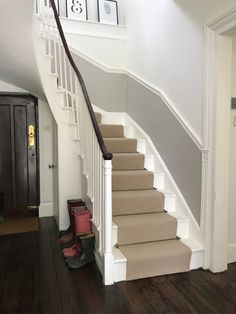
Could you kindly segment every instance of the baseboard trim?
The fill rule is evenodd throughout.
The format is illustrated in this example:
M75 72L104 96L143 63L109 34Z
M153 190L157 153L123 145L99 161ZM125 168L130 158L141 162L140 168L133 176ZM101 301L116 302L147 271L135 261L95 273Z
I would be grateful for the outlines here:
M233 244L229 244L228 247L228 263L232 263L236 262L236 243L231 243Z
M53 215L53 203L51 202L47 202L49 203L41 203L39 207L39 216L40 218L47 217L52 217Z

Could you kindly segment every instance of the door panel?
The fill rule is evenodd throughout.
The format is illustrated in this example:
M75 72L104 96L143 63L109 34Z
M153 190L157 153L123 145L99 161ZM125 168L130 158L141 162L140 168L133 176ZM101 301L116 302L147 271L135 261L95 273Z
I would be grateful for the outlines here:
M5 206L9 208L13 206L13 200L12 181L11 158L11 137L10 114L10 107L6 105L0 105L0 161L0 192L3 192L5 196Z
M27 207L37 207L39 204L39 191L38 158L38 140L37 117L37 101L34 97L28 96L10 96L0 95L0 192L3 192L5 196L4 209L5 216L19 214L21 213L26 216L33 214Z
M38 197L37 176L35 175L37 172L37 133L36 116L35 107L33 103L29 103L27 106L27 119L28 131L27 129L28 135L27 133L28 139L28 190L29 188L28 195L28 206L34 206L39 203L38 202ZM31 134L28 133L31 132Z
M27 154L27 111L25 106L14 106L14 142L11 144L15 146L15 180L16 200L15 207L28 207L28 177Z

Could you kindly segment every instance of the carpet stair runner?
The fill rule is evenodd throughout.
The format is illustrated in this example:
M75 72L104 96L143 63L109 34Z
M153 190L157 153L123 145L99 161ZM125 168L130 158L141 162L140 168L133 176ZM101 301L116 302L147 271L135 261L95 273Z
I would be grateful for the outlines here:
M113 153L112 193L113 221L118 227L118 241L117 245L122 253L127 259L127 280L131 280L155 276L189 271L190 267L191 250L177 238L177 220L168 214L164 209L164 202L165 198L164 194L153 188L154 173L144 169L144 155L137 152L137 139L129 138L124 138L124 129L122 125L102 124L102 117L100 113L95 113L105 143L109 152Z

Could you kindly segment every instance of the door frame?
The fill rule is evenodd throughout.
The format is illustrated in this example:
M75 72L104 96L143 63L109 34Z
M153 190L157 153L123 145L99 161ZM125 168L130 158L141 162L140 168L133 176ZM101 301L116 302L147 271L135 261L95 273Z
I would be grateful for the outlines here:
M208 151L207 167L204 185L204 219L205 241L205 249L204 268L208 268L214 272L220 272L227 269L228 261L228 222L229 164L230 132L230 119L231 79L232 57L232 38L229 31L236 27L236 8L232 9L207 25L206 32L206 58L205 63L206 67L205 80L206 84L204 114L204 132L203 136L204 140L204 146Z
M37 195L37 208L35 208L31 209L33 213L33 215L38 217L39 216L40 196L40 159L39 140L39 123L38 104L38 98L33 95L29 93L9 92L0 92L0 97L19 98L23 98L27 100L28 99L34 102L35 108L35 126L36 146L36 175Z

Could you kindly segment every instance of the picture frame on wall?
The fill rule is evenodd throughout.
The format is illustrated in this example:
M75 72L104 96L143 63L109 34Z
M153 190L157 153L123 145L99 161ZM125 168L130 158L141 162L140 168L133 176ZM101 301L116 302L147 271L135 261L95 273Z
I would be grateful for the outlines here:
M84 21L88 20L88 19L87 0L67 0L66 3L67 14L66 14L68 18L80 20Z
M98 0L98 21L102 23L108 24L117 25L119 24L118 15L118 8L117 1L113 0Z

